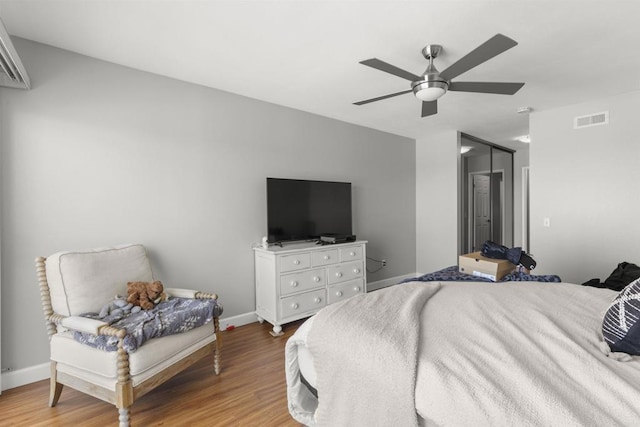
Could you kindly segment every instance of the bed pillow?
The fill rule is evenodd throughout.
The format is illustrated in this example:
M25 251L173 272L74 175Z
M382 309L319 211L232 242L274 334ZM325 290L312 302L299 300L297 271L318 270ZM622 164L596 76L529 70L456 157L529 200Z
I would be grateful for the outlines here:
M611 304L606 313L603 321L602 330L605 341L613 352L620 352L632 355L640 355L640 279L637 279L626 286Z

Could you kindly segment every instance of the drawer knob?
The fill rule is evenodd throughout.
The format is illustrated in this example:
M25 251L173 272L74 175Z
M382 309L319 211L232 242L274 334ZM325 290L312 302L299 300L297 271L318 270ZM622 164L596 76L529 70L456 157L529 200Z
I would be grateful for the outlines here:
M355 292L359 292L360 291L360 287L358 286L356 286L353 288Z
M357 268L354 268L353 271L356 275L357 274L361 271Z
M300 260L297 259L293 261L294 266L295 265L299 265L300 264Z
M313 279L314 282L320 282L320 277L318 276L314 276Z
M315 303L320 303L322 301L320 297L315 297L314 300Z
M291 284L292 287L296 287L298 286L298 282L296 281L292 281Z
M356 255L354 251L351 251L350 254L350 256L355 256Z
M343 294L343 292L341 291L337 291L336 294L336 296L341 297Z
M324 255L324 260L329 260L330 258L330 256L328 255Z
M336 274L336 278L337 276L338 278L342 277L342 273L340 272L336 272L335 276Z
M297 310L299 307L300 306L296 303L294 303L291 305L292 309Z

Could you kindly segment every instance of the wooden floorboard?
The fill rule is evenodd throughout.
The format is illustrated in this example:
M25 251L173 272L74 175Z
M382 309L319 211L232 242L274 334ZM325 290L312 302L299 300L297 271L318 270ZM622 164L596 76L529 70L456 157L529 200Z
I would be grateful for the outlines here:
M219 376L214 375L212 358L206 358L171 379L151 392L134 402L131 411L131 426L300 426L289 415L287 407L284 365L284 349L286 341L297 328L302 320L285 326L283 336L273 338L269 333L272 325L255 323L236 328L222 333L222 370ZM45 380L4 391L0 397L0 426L118 426L118 412L114 406L66 387L63 390L57 407L48 408L49 381Z

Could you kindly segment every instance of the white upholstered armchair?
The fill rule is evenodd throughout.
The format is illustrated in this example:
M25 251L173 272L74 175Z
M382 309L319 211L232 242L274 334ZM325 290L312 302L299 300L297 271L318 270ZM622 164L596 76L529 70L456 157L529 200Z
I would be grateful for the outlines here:
M212 313L212 321L190 330L172 335L152 338L133 351L126 351L125 341L126 331L99 320L79 315L87 313L96 313L117 294L126 296L128 281L154 281L146 249L141 245L125 245L78 252L60 252L46 258L40 257L35 260L46 325L50 341L51 359L51 372L49 406L55 406L65 385L111 403L118 408L120 426L129 426L129 408L135 400L204 357L211 355L216 375L220 373L220 343L218 318L223 308L217 304L217 295L184 289L164 289L168 295L177 297L216 300ZM76 332L116 341L115 351L107 351L78 342Z

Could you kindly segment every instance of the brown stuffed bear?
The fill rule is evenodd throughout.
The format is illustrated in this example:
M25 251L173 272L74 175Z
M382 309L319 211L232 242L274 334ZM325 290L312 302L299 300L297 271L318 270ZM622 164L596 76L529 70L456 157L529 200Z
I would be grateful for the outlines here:
M151 282L127 282L127 294L128 292L127 302L137 305L146 310L152 309L155 303L167 297L166 296L163 291L163 284L159 281L155 281Z

